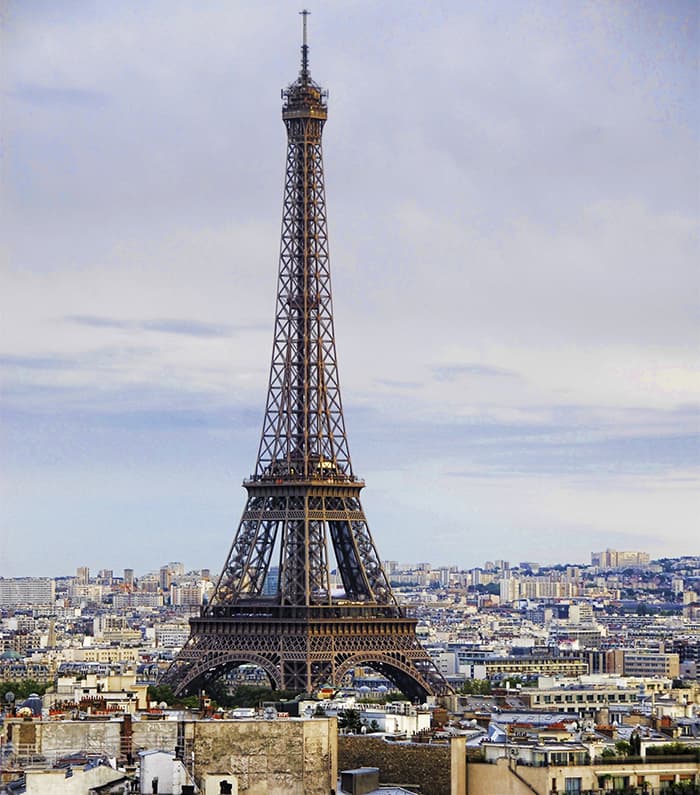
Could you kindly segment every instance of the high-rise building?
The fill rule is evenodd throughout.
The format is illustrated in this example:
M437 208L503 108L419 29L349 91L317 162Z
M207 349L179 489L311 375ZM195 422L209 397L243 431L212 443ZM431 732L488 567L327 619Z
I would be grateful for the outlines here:
M90 572L89 567L82 566L84 567L78 567L76 573L76 578L77 584L82 585L88 585L90 580Z
M171 573L171 577L175 579L179 578L184 576L185 572L185 568L183 562L169 562L166 567Z
M649 565L650 561L650 556L648 553L635 551L620 551L612 549L607 549L603 552L597 552L591 553L591 564L601 569L643 568Z
M169 566L165 566L160 568L159 575L159 581L160 589L165 592L169 591L171 584L173 580L173 571Z
M28 578L0 578L0 606L45 605L53 604L55 600L55 581L50 578Z
M98 572L98 580L100 584L108 586L112 585L114 577L113 574L113 570L109 569L103 569Z

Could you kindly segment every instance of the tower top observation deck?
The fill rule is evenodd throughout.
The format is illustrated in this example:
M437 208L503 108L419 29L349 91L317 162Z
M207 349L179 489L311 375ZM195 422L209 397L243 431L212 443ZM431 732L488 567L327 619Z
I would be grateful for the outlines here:
M325 121L327 117L327 102L328 92L313 81L310 76L308 55L309 51L307 40L307 19L310 14L306 9L300 12L302 19L302 27L301 66L299 76L297 80L281 91L283 103L282 116L285 121L300 118L311 118Z

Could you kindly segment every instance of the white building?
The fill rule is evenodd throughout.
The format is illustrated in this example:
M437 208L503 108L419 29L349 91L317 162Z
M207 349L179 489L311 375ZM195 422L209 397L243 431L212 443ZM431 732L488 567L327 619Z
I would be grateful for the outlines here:
M39 605L50 605L55 601L55 581L51 578L28 578L0 578L0 606Z
M183 784L187 784L189 778L182 762L176 759L174 753L165 751L154 750L139 752L140 764L140 793L144 794L159 793L164 793L168 795L181 795Z

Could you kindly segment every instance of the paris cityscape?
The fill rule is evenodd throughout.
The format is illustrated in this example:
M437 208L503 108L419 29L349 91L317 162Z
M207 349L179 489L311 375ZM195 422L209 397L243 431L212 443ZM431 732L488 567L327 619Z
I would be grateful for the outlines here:
M700 793L700 590L697 373L698 217L697 105L700 7L685 2L533 4L343 3L311 13L277 2L157 0L101 6L32 2L0 11L7 61L7 254L3 272L3 506L0 544L0 792L4 795L154 795L503 795ZM279 204L278 170L283 173L281 229L270 208Z
M179 738L166 730L173 715L234 721L238 725L255 724L256 699L266 699L268 714L261 721L293 721L293 715L333 716L346 740L378 736L399 744L417 736L438 749L462 736L467 758L485 752L494 764L506 747L492 731L496 725L521 752L595 754L615 772L625 774L625 753L638 773L679 776L687 793L698 763L697 711L700 647L700 556L651 560L647 552L609 549L592 553L587 563L540 566L537 562L494 560L464 572L455 566L382 562L398 600L417 619L416 634L453 690L449 713L397 699L392 682L365 665L354 669L342 686L286 702L269 689L266 675L252 664L238 667L226 680L228 699L218 686L211 694L178 701L158 683L191 632L188 621L214 593L213 570L190 571L181 562L170 562L151 572L76 569L75 574L53 578L0 578L1 642L0 673L3 696L19 687L14 718L6 706L2 763L7 774L22 760L51 760L63 776L67 765L81 765L81 754L124 753L120 734L77 749L68 744L89 721L147 716L148 738L134 733L134 742L154 742L161 749L173 746L166 759L188 760ZM664 744L674 751L660 774L658 760L647 767L628 748L639 736L645 755ZM51 721L63 733L45 733L40 742L15 729L15 740L8 739L8 729L26 721ZM424 792L450 792L444 775L435 779L435 761L421 760ZM275 593L277 572L270 570L263 592ZM476 792L500 792L496 778ZM588 733L574 726L583 718L591 724ZM32 699L27 688L43 693L43 699ZM161 781L175 775L158 767ZM196 759L190 771L203 778ZM395 764L378 755L396 776ZM79 726L72 736L64 727Z

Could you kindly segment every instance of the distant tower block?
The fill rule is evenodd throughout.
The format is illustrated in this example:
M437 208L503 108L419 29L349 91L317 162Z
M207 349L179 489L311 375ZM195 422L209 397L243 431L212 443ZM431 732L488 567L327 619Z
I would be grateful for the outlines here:
M254 474L243 483L248 495L242 518L210 603L190 622L191 636L163 678L180 693L191 692L236 666L250 662L264 669L273 687L309 693L326 684L340 686L355 667L369 666L392 681L408 698L419 699L451 690L416 637L416 621L396 602L372 538L359 496L364 484L352 470L341 400L333 321L321 136L327 116L327 94L310 77L306 25L308 12L304 12L300 75L283 93L282 115L288 139L278 282L271 369L260 445ZM341 587L333 587L334 570Z

